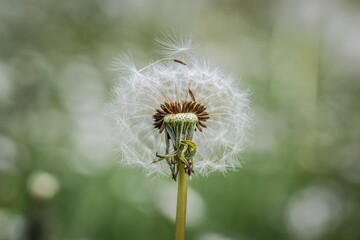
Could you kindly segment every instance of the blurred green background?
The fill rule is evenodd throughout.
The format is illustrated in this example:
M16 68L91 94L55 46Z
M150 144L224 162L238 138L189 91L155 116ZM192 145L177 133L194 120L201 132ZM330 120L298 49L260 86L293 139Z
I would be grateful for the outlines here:
M118 0L0 0L0 240L17 239L103 240L120 239L172 239L174 234L173 221L176 185L171 179L147 177L137 170L120 168L118 155L112 150L110 121L104 116L104 105L111 100L110 90L116 81L117 73L109 70L113 59L123 51L130 52L140 67L156 57L156 45L152 39L173 28L190 35L201 45L196 50L197 56L205 57L240 77L242 87L251 89L254 118L251 142L243 157L245 163L241 170L225 175L211 175L206 178L195 176L190 182L187 239L205 240L306 239L328 239L345 240L360 239L360 53L360 2L353 0L279 0L275 1L245 0L206 1Z

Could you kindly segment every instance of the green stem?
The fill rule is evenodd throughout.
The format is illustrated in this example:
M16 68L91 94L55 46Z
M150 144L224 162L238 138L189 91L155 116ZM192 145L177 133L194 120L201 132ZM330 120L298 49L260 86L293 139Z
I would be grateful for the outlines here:
M186 217L187 195L187 180L188 176L185 172L183 164L179 162L178 164L180 169L179 168L178 185L178 189L177 204L175 234L175 240L184 240L185 238L185 229Z

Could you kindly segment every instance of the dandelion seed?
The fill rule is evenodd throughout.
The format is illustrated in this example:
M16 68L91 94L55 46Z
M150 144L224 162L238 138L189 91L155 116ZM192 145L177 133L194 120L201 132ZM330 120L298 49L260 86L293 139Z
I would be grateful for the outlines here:
M161 55L166 56L179 56L190 55L190 51L195 48L197 47L197 46L193 44L192 40L190 37L186 38L181 36L181 35L178 31L174 30L170 31L172 32L164 33L161 38L157 38L155 39L160 45L160 47L158 51Z

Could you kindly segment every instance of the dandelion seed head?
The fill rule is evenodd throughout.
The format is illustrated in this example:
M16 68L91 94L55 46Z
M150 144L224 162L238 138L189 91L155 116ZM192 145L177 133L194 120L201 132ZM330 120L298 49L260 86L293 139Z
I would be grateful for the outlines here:
M246 131L249 125L250 118L249 109L249 91L240 90L238 86L238 80L221 69L204 60L195 58L188 52L191 41L183 39L179 42L172 36L164 39L156 39L159 43L163 44L162 53L167 54L166 58L155 62L144 68L137 70L131 58L124 55L118 60L116 69L120 75L118 82L113 91L113 102L109 105L108 112L115 122L115 138L117 149L121 154L121 163L128 166L137 167L146 171L150 175L169 174L169 167L166 161L160 161L155 164L151 163L155 160L155 153L164 151L166 140L161 129L163 123L159 120L171 121L182 120L191 121L196 124L192 138L197 146L197 151L194 157L194 170L203 176L213 172L224 172L235 169L241 166L241 155L247 139ZM186 57L180 59L184 64L174 61L173 56L180 53L185 53ZM166 103L175 105L168 113L161 106Z

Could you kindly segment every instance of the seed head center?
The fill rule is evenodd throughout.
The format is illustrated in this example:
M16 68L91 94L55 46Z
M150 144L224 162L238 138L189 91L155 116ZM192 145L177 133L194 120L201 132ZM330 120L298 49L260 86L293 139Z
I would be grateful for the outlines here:
M178 113L176 114L167 114L164 118L164 122L167 123L192 123L196 124L198 122L198 118L196 114L192 113Z

